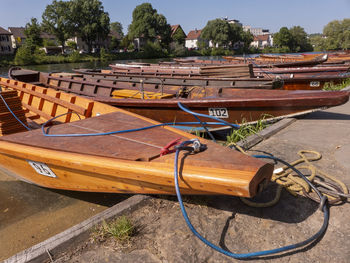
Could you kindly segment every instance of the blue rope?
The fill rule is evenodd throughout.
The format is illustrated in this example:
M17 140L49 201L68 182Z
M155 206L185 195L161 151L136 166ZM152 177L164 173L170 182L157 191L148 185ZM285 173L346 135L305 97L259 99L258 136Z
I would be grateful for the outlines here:
M200 116L209 118L219 121L217 122L203 122L199 120L199 122L181 122L163 123L144 127L132 129L116 131L106 132L93 133L77 134L49 134L45 128L47 124L58 118L71 113L72 112L65 113L52 118L44 123L41 127L42 132L44 136L51 137L74 137L97 136L101 136L117 134L124 133L132 132L141 131L153 128L165 126L184 125L197 125L199 124L205 127L205 125L218 125L229 126L235 128L239 127L239 125L229 123L225 121L215 117L203 114L193 112L186 108L179 102L178 103L179 107L183 110L193 115L198 119L196 116Z
M182 104L183 103L178 102L178 105L180 109L186 112L195 116L198 116L212 119L222 123L228 126L230 126L237 129L241 127L239 125L230 123L223 120L215 117L213 116L208 115L194 112L190 110Z
M176 193L180 206L182 213L187 225L194 235L198 238L204 243L213 249L227 256L237 259L245 259L252 258L274 254L287 251L301 247L311 243L319 238L323 235L327 228L329 219L329 208L327 198L323 196L311 182L298 170L292 166L288 163L278 158L272 156L258 155L253 157L260 158L268 158L274 160L279 161L286 165L299 174L315 191L322 201L321 203L321 207L324 214L324 221L322 226L318 232L306 240L298 243L274 249L255 252L238 254L239 253L233 253L215 245L206 239L200 234L197 231L193 226L189 218L184 206L180 191L178 179L178 164L179 154L182 149L187 145L191 144L193 141L184 141L180 146L176 147L177 149L175 154L174 167L174 177Z
M8 105L7 103L1 94L0 93L0 97L9 111L19 123L29 131L31 130L28 126L23 123L14 113Z

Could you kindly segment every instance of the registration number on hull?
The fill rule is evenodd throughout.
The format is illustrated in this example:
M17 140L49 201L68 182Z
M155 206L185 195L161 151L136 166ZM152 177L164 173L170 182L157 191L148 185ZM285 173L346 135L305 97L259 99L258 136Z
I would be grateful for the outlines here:
M310 87L320 87L320 82L318 81L314 81L310 82Z
M207 109L209 110L209 115L214 117L221 118L229 118L229 116L227 108L211 108Z
M37 173L45 176L55 178L57 177L53 171L45 164L40 162L36 162L27 160L27 161Z

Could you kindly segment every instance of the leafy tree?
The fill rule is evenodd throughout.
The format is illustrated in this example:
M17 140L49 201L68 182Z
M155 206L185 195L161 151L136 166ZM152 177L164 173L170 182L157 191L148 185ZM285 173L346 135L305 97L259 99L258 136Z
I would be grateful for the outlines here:
M230 25L227 21L220 19L214 19L216 20L211 20L207 22L207 24L204 28L201 33L201 38L206 39L204 40L212 41L212 43L214 47L218 44L220 46L228 46L231 40L232 30L231 26Z
M313 47L315 51L325 51L326 49L326 39L321 35L323 34L312 34L314 35L310 35L309 38L310 42Z
M290 51L293 45L293 37L291 33L287 27L282 27L279 31L279 32L274 35L274 43L277 47L281 48L285 48L287 47L288 52Z
M129 36L130 35L126 35L121 41L120 43L120 47L126 48L130 47L129 46L132 42L132 41Z
M244 52L249 52L250 50L250 45L252 41L253 43L254 37L253 35L252 35L250 31L244 31L241 27L240 34L240 38L243 43L243 45L242 47Z
M350 47L350 19L343 19L342 21L336 20L332 21L325 26L323 30L323 34L326 38L326 47L328 50L335 49L349 49Z
M174 33L172 37L173 41L174 41L178 44L183 44L185 43L186 35L183 31L183 29L182 31L179 27L179 29L177 29L175 33Z
M110 31L110 22L109 13L105 12L101 2L98 0L71 0L69 6L70 4L70 20L75 31L88 46L88 51L91 52L92 48L93 42L99 39L106 39Z
M154 9L150 3L144 3L137 6L133 11L132 18L132 22L129 27L129 36L133 39L138 38L142 38L148 41L153 41L158 38L160 38L161 43L164 48L170 43L171 39L171 28L163 14L158 14L156 9Z
M292 36L291 46L290 47L292 51L297 52L302 52L313 51L313 49L308 38L307 34L303 28L299 26L295 26L289 29L289 30Z
M110 27L111 31L118 33L119 37L120 35L121 40L124 36L122 24L119 22L114 22L110 24Z
M64 52L65 43L68 38L72 36L73 32L73 28L70 22L70 13L69 2L61 1L54 0L51 5L47 5L45 10L42 16L42 26L44 30L53 35L57 38L62 47L62 52Z
M41 28L36 18L31 18L31 20L30 22L26 24L25 28L24 33L26 37L26 46L32 51L30 52L34 52L36 46L42 46L42 40L40 36L41 32Z
M202 31L201 36L201 38L208 41L211 41L215 48L216 44L220 47L227 47L232 46L237 42L241 40L241 32L242 28L236 24L232 24L228 23L228 21L221 19L217 19L213 20L209 20L207 24Z
M67 47L71 49L72 50L77 50L77 45L75 41L68 41L67 43Z

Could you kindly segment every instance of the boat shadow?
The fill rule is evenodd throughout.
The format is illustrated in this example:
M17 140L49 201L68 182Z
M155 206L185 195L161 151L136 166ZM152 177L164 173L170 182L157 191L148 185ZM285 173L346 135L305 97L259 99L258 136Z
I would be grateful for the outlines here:
M350 120L350 114L339 113L326 111L318 111L304 116L300 116L299 118L309 120Z

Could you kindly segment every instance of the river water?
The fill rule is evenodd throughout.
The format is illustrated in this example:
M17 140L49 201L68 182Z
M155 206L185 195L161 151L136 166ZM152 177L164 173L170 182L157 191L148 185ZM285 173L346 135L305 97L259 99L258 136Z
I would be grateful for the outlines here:
M107 62L95 61L91 62L71 63L54 64L34 65L23 66L22 68L30 69L45 72L72 72L73 69L83 68L96 69L108 69L110 64L121 63L127 63L132 61L137 62L156 63L160 61L169 61L172 59L166 58L161 58L159 59L145 59L125 60L105 61ZM0 77L8 77L8 71L10 67L0 67ZM217 60L222 58L220 57L216 57L211 56L209 57L189 57L186 59L200 59Z

